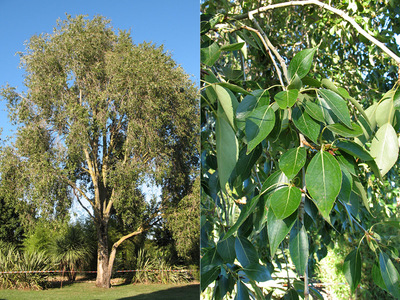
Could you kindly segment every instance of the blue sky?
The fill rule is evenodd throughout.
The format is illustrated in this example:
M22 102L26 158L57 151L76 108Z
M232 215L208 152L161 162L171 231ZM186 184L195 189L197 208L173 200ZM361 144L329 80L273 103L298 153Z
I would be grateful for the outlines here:
M23 70L19 68L19 58L15 53L19 51L25 51L24 43L34 34L51 33L56 25L56 19L65 19L65 13L72 15L85 14L90 18L96 15L101 15L111 20L111 25L116 29L131 29L131 34L134 42L138 44L144 41L159 45L163 44L165 50L171 53L173 58L188 74L193 75L192 79L198 83L199 79L200 44L199 35L200 4L198 0L175 0L171 1L161 0L144 1L140 0L116 0L112 1L98 0L69 0L65 1L37 0L33 1L25 0L0 0L0 87L8 83L20 91L24 91L23 82ZM2 137L12 134L12 127L8 121L5 103L0 100L0 126L3 130Z

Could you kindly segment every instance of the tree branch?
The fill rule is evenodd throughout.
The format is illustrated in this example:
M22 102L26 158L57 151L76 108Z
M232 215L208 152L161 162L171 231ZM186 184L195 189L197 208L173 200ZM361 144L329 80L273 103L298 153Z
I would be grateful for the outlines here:
M389 49L381 42L379 41L361 27L356 21L343 11L339 10L317 0L306 0L302 1L290 1L282 3L274 4L265 6L248 12L240 15L235 16L231 17L236 20L242 20L247 18L252 19L253 15L257 14L278 8L286 7L291 6L296 6L315 5L327 10L341 17L348 22L362 35L367 39L377 46L385 53L390 57L396 61L397 65L400 65L400 58Z
M91 213L83 204L80 200L77 194L76 195L76 191L73 187L73 192L76 198L81 206L89 215L93 220L95 220L94 216Z

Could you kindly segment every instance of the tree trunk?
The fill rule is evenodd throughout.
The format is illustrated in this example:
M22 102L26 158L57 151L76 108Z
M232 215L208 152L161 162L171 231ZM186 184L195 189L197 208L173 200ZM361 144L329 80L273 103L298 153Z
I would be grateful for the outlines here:
M110 288L111 272L108 267L109 263L108 240L108 222L101 220L99 222L99 226L97 226L98 247L97 258L97 271L96 286L104 288Z

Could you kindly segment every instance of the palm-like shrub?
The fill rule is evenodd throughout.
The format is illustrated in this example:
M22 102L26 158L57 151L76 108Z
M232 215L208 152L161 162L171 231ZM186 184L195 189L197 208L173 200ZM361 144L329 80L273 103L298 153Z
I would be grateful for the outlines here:
M76 272L83 269L91 259L93 254L93 249L85 237L83 228L79 225L68 225L62 234L56 236L49 246L49 252L53 260L62 270L67 272L68 279L72 281L76 280Z

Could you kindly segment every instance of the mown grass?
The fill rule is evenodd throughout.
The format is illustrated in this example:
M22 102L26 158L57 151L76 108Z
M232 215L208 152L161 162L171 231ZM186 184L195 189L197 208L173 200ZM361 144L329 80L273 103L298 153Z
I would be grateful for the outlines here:
M143 300L147 299L158 300L172 300L179 299L196 300L200 299L200 291L199 284L134 284L115 286L109 289L103 289L95 287L94 282L86 283L76 283L60 288L53 288L45 290L36 291L30 290L0 290L0 300L6 299L11 300L15 299L22 300L27 299L31 300L39 299L37 300L73 299L77 300L81 299L88 300L106 299L109 300L116 299L125 300L129 299L136 300Z

